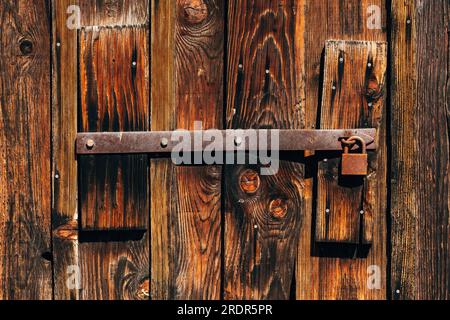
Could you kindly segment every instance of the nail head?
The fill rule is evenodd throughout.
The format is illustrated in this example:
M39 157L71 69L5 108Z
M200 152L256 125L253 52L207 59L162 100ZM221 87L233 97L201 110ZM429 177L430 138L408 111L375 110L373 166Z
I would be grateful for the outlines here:
M169 142L167 138L163 138L162 137L161 142L160 144L162 148L167 148L169 143Z
M95 141L91 139L88 139L86 143L86 147L89 149L93 149L95 145Z

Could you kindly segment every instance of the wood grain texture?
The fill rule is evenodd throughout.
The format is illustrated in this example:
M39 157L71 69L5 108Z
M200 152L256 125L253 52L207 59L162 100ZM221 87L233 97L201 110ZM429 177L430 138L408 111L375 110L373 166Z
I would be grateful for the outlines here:
M384 299L386 295L385 285L386 281L386 225L385 221L386 187L383 177L385 172L377 172L377 180L380 184L378 193L369 195L381 200L373 210L377 215L372 224L376 227L373 231L373 245L366 259L349 259L347 250L340 250L346 254L347 258L337 257L335 250L320 252L312 234L316 228L313 207L314 190L313 181L315 168L314 163L319 160L318 155L311 155L307 152L306 171L307 175L304 180L304 200L302 210L305 216L301 226L296 265L296 295L298 299L316 300L323 299ZM386 9L384 0L373 1L369 0L357 1L352 0L336 1L323 1L301 0L297 2L298 19L303 22L297 25L301 28L298 47L303 48L305 58L300 66L300 78L304 80L305 88L300 99L303 103L302 111L306 128L316 128L320 123L319 119L321 98L323 55L326 40L334 39L347 40L386 41ZM381 288L377 290L367 290L367 280L371 273L367 268L371 265L376 265L381 276ZM380 9L381 17L381 29L369 29L367 22L374 12L369 10L371 6L376 6ZM386 161L386 154L385 147L381 146L378 155L380 165ZM381 125L379 140L384 142L385 136L385 126ZM350 248L350 252L354 252L354 248Z
M260 184L253 187L254 191L248 193L248 183L254 183L254 177L260 175L260 166L227 166L225 170L225 188L224 281L225 299L288 299L291 295L291 288L294 275L295 254L302 216L303 167L298 163L281 162L279 171L275 175L259 177ZM301 35L297 33L296 6L295 1L284 1L274 2L249 0L247 1L230 1L228 9L228 31L227 108L226 112L227 128L233 129L264 128L295 129L302 127L301 102L298 93L302 83L297 72L302 50L296 46L296 38Z
M55 178L53 200L53 228L55 296L56 299L97 299L101 300L120 299L149 299L149 237L146 233L143 238L137 233L105 233L87 234L78 232L77 164L73 152L73 144L77 129L77 112L79 108L77 101L78 92L77 59L77 29L71 30L66 28L66 19L70 16L66 13L68 5L79 4L81 9L81 27L91 26L112 27L126 25L144 29L149 19L148 9L149 5L148 0L136 1L90 1L84 0L77 2L53 1L54 59L53 79L54 83L53 111L53 138L54 158L53 169ZM81 284L79 288L67 287L74 275L71 265L80 269ZM143 99L149 95L149 85L141 94ZM148 46L143 57L148 58ZM127 10L113 10L118 6ZM96 17L95 21L87 17ZM108 47L111 52L115 48Z
M449 23L450 5L448 1L395 1L391 5L392 18L391 39L392 61L392 88L391 131L392 135L391 218L392 223L391 284L390 293L394 299L449 299L450 278L449 247L449 100Z
M137 27L92 28L88 27L79 31L80 95L80 107L79 132L105 132L144 131L149 129L149 99L147 95L149 83L148 34L145 28ZM105 156L84 156L79 158L79 181L81 228L86 231L95 230L145 230L148 218L148 157L144 155L107 155Z
M51 147L50 126L50 28L49 24L50 12L46 1L1 1L0 7L0 146L0 291L0 299L24 300L31 299L52 299L51 245L50 221L51 215L50 151Z
M78 265L78 194L77 165L75 153L70 151L76 138L77 128L77 111L78 93L77 72L78 68L77 61L77 29L68 29L66 23L68 18L66 11L69 5L77 5L79 1L65 0L56 1L52 0L52 30L53 34L52 53L52 84L53 88L52 101L52 200L53 264L54 298L58 300L65 299L79 299L79 290L72 290L66 285L67 279L67 266Z
M320 129L379 127L385 110L387 55L387 44L379 42L345 41L327 41L325 49L324 77L320 124ZM379 212L373 212L373 208L378 199L371 199L376 202L372 204L368 198L379 179L376 156L370 152L368 177L356 177L342 176L340 172L341 155L333 155L319 162L317 194L316 229L315 237L316 241L357 244L370 244L373 237L373 216Z
M151 214L152 238L152 273L151 290L153 299L220 299L221 237L221 167L174 167L170 160L154 160L151 165L152 193ZM222 128L224 14L223 1L213 0L194 0L158 1L154 0L152 4L152 100L152 130L194 129L194 121L202 121L204 129Z

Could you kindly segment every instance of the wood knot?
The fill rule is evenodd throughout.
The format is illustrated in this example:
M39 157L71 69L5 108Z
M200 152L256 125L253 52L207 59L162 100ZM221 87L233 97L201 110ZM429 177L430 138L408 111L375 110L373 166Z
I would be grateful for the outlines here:
M241 174L239 179L239 183L241 190L247 194L253 194L257 192L260 186L260 179L259 175L256 171L249 169L247 170L246 170Z
M271 216L276 219L281 219L285 217L287 212L287 204L285 200L281 199L275 199L270 202L269 209Z
M19 44L20 50L23 55L30 55L33 51L33 44L31 40L27 39L22 39Z
M145 280L141 282L138 288L137 295L139 299L144 300L148 300L150 296L149 279L145 279Z
M180 0L181 11L179 11L182 19L189 24L198 24L202 22L207 18L208 14L208 8L204 1L205 0Z

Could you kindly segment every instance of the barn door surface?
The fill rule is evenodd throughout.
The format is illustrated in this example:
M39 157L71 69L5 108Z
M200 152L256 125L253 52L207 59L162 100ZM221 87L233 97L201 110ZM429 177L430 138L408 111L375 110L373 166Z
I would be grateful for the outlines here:
M0 4L1 29L0 74L0 144L0 185L9 187L0 190L0 251L0 298L18 299L127 300L236 300L268 299L287 300L448 298L448 160L448 32L449 4L447 0L342 0L91 0L5 1ZM269 154L271 161L237 162L238 153L219 161L207 161L205 146L194 139L235 134L239 132L279 133L281 151ZM168 135L183 130L194 140L193 152L181 153L184 163L176 163L170 153L174 146ZM227 148L245 148L247 141L236 135ZM356 171L362 157L363 174L347 175L345 171ZM346 165L346 155L355 162Z
M368 2L343 3L302 1L215 1L188 1L80 2L81 26L69 32L66 27L67 5L60 2L55 6L55 39L62 42L54 51L59 63L60 99L66 99L71 106L61 103L56 116L68 118L53 132L60 137L82 132L152 131L226 129L337 129L376 128L378 151L369 153L369 178L339 181L340 153L303 152L282 156L277 174L264 176L259 165L174 165L171 160L137 155L114 155L78 156L77 163L67 160L67 146L56 150L55 172L61 176L56 183L59 192L72 193L56 196L56 214L67 220L67 225L58 225L56 234L66 236L66 229L81 228L78 238L71 241L55 237L59 250L56 260L57 279L62 280L57 292L63 297L77 293L80 298L123 298L150 297L154 299L264 299L386 298L386 231L385 222L386 194L385 109L387 57L386 31L370 28L354 19L366 19ZM83 291L67 291L63 284L68 263L80 267ZM367 288L367 271L371 265L379 277L376 290ZM381 9L379 19L385 19L385 2L379 1L375 4Z

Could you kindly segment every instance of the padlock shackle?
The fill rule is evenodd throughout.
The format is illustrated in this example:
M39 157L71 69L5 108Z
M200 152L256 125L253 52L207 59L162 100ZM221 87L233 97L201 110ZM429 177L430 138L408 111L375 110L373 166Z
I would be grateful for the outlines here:
M359 142L362 148L362 154L367 154L367 147L366 143L364 139L358 136L353 136L349 138L342 140L345 146L344 147L344 153L349 153L351 149L350 146L354 146L352 144L353 141L358 142Z

